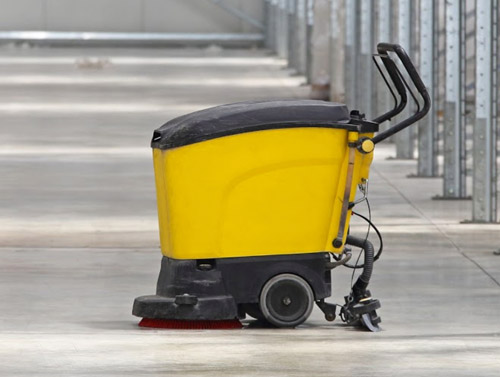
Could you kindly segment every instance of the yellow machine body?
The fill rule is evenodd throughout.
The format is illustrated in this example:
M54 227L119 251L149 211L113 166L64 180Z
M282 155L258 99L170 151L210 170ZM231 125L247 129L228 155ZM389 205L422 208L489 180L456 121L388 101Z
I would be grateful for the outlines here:
M153 154L156 182L161 248L164 256L176 259L205 259L324 252L340 253L344 247L334 248L331 242L338 236L345 190L349 191L350 202L355 199L357 185L367 179L373 153L355 152L351 187L346 187L350 148L360 138L374 136L346 130L322 127L294 127L247 132L217 138L169 149L153 149ZM345 219L343 238L345 242L350 216L350 209Z
M381 320L377 313L381 303L368 290L374 263L380 256L383 246L381 235L370 220L362 216L375 230L379 239L378 252L365 232L362 238L348 232L358 185L367 182L375 145L418 121L430 110L430 97L413 64L401 46L383 43L377 46L377 59L385 66L386 74L377 66L396 101L393 108L370 121L358 110L349 110L345 104L305 99L253 100L212 107L171 119L153 132L152 142L161 245L163 256L155 294L136 297L132 313L147 320L161 320L159 327L174 319L173 327L195 321L220 323L249 316L277 327L295 327L305 322L315 303L329 321L335 319L339 305L341 319L348 324L378 332ZM330 271L341 265L362 270L345 298L345 305L327 302L332 284ZM424 102L415 113L375 136L381 123L391 119L403 111L409 97L399 67L403 67ZM349 263L352 254L345 246L363 249L363 260ZM401 64L393 60L396 55Z

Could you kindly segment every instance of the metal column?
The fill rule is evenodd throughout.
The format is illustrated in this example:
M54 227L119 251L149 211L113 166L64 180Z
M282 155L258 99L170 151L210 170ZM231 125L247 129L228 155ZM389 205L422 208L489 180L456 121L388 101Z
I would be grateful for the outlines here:
M438 35L437 19L438 15L438 3L433 0L420 0L420 71L422 79L427 88L433 104L437 104L437 85L438 63L437 59L438 55L438 45L437 41ZM438 174L438 164L437 160L438 150L438 137L437 106L433 106L427 115L418 123L418 157L417 176L422 177L436 177Z
M276 14L277 10L277 0L267 0L265 4L266 16L266 27L265 31L266 39L265 38L266 43L266 47L276 52L276 29L277 27L276 22L277 18Z
M476 2L476 15L477 19L476 36L476 115L475 119L473 155L474 159L473 180L473 207L472 220L476 222L497 222L497 216L497 103L497 56L498 28L497 23L498 13L498 0L482 0Z
M398 0L398 42L409 54L412 58L412 37L413 31L412 4L411 0ZM414 149L413 130L411 126L394 135L394 139L396 143L396 158L401 159L412 159L414 156ZM409 105L396 119L405 119L409 117L411 112L411 105ZM404 73L404 68L400 70Z
M271 1L269 0L265 0L264 3L265 26L264 34L265 36L265 47L267 48L271 48L272 32L271 34L272 22L272 12Z
M299 74L306 75L307 71L307 13L306 0L296 0L296 44L297 60L296 69Z
M378 9L377 27L376 29L377 33L377 43L382 42L390 43L393 39L392 30L392 20L393 22L391 0L377 0ZM377 79L377 95L376 114L382 114L386 112L394 106L394 101L382 78ZM380 127L382 131L390 127L390 121L385 121Z
M344 47L343 38L344 34L343 29L343 0L331 0L330 15L330 100L336 102L342 103L345 102L344 93Z
M287 0L287 4L288 20L287 24L288 26L288 49L287 47L288 55L288 67L292 68L296 68L297 53L296 46L297 48L296 37L296 30L297 32L296 23L296 4L295 0Z
M330 30L330 10L331 0L315 0L314 5L314 20L312 40L311 82L311 88L310 97L314 99L329 100L330 88L330 40L329 36Z
M466 167L465 144L465 22L465 0L448 0L445 7L446 13L446 65L444 119L444 177L443 198L452 198L457 199L466 197Z
M358 26L357 23L357 0L345 0L345 60L344 67L345 71L344 75L345 81L345 101L347 105L351 110L357 108L358 102L356 97L357 67Z
M278 19L277 23L278 35L277 37L278 41L278 49L277 47L278 56L282 58L287 58L288 52L287 53L288 47L288 19L287 4L287 0L278 0Z
M282 8L284 1L285 0L277 0L276 9L276 52L279 57L283 57L284 52L283 37L283 16L282 18L283 13Z
M374 67L372 59L372 55L374 51L374 41L373 24L374 12L372 0L360 0L359 10L360 16L359 31L360 29L358 54L359 73L357 83L357 97L360 101L359 110L366 115L367 119L371 119L375 117L374 80Z
M307 54L306 75L307 81L310 85L312 77L312 37L314 21L314 4L315 0L306 0L306 14L307 26L306 31L307 29L306 38Z
M280 43L281 33L280 26L281 28L280 15L280 0L273 0L273 6L274 12L273 10L274 20L274 51L278 56L280 52Z

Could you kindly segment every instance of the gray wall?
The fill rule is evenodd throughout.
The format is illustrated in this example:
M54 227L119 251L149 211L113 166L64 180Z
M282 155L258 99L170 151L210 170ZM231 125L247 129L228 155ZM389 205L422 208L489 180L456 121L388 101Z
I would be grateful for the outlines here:
M66 31L142 32L198 32L225 33L258 32L259 30L234 16L208 0L0 0L0 30L6 31L23 30ZM225 0L225 3L233 6L243 11L247 14L263 22L263 0Z

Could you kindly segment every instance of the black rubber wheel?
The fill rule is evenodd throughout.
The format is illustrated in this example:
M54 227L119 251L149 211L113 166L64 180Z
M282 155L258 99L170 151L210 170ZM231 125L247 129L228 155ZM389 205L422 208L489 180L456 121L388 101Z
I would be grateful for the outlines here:
M287 274L276 275L268 281L263 287L260 295L259 306L265 320L277 327L294 327L299 325L305 321L309 316L313 308L314 300L313 292L309 284L302 278L294 274Z
M265 320L265 319L261 310L258 303L248 303L243 305L243 308L246 313L247 314L255 319L260 320Z

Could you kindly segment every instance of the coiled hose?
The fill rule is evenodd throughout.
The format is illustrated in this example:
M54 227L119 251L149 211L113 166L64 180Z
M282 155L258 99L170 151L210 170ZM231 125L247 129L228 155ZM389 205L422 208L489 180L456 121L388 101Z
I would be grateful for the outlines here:
M356 302L365 297L366 293L366 289L370 281L373 270L374 258L374 247L372 243L366 239L359 238L354 236L348 235L346 239L346 244L353 246L358 247L364 250L364 257L363 270L361 274L356 281L352 288L352 293L353 297Z

